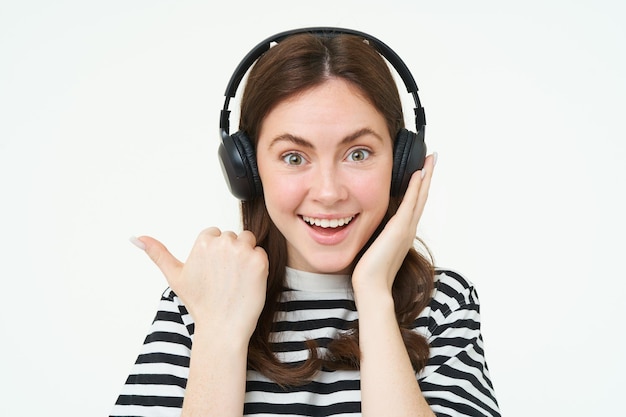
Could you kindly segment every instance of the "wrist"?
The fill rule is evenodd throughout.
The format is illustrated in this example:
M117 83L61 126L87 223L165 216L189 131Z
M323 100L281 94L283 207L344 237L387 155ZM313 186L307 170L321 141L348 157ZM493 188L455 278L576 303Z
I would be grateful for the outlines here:
M201 323L194 323L193 345L197 345L210 346L210 350L223 352L229 355L244 353L247 357L247 351L250 337L242 336L242 332L238 332L233 329L228 329L223 326L205 322Z
M370 313L377 317L390 316L395 317L395 307L393 297L390 291L383 289L376 291L371 289L367 291L355 291L354 294L355 302L360 318L367 318Z

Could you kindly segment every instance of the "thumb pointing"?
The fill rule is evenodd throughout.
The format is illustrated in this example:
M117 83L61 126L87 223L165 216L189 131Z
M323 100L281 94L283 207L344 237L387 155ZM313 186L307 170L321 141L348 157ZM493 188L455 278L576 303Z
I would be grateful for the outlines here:
M183 264L173 256L163 244L156 239L146 236L142 236L138 238L132 236L130 240L134 245L145 251L150 258L162 272L171 286L173 282L177 277Z

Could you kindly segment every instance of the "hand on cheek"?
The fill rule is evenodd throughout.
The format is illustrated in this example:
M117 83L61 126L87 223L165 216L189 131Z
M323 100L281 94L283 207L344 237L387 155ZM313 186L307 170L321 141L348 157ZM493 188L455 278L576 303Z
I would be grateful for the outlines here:
M427 199L437 154L427 156L423 169L414 173L411 178L406 192L396 214L389 221L381 233L368 249L359 261L354 270L352 280L355 296L358 304L359 296L368 293L387 296L391 296L391 288L396 275L408 251L414 244L418 222L423 212Z
M245 231L238 235L232 232L222 232L216 228L209 228L200 233L185 263L179 261L157 240L147 236L140 237L133 242L144 249L149 256L164 274L170 287L183 302L194 320L196 327L207 326L211 328L211 332L225 332L229 338L242 338L241 341L247 343L253 332L264 304L269 263L265 251L256 245L256 239L251 232Z

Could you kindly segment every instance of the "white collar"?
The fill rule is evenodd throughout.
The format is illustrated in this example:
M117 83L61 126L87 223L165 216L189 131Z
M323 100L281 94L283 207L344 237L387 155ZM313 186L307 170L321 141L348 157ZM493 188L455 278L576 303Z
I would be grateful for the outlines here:
M326 292L351 291L351 276L338 274L321 274L297 270L286 266L285 286L291 290L313 292Z

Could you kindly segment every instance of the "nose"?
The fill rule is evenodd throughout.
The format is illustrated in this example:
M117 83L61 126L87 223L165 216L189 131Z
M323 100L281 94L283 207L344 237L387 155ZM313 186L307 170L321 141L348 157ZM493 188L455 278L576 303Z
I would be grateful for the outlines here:
M340 169L333 165L326 166L319 166L314 171L311 179L310 190L310 196L315 200L326 205L331 205L347 198L348 192L345 181Z

